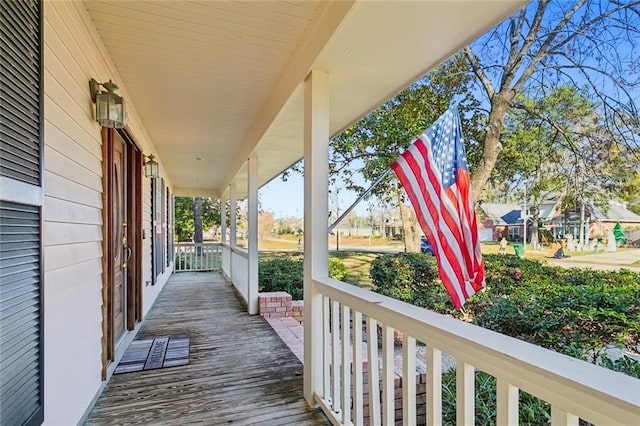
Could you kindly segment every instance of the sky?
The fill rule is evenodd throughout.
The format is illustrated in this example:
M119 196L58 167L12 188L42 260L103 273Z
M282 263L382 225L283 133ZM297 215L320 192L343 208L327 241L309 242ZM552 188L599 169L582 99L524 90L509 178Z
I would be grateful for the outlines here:
M272 212L275 218L296 217L302 218L304 207L304 178L300 173L292 172L285 183L279 175L260 189L259 194L262 210ZM356 193L342 188L339 193L338 206L341 213L353 203L358 198ZM363 199L354 210L360 216L368 216L369 213L367 209L369 205L368 201ZM330 210L335 211L335 200L330 196L329 205Z

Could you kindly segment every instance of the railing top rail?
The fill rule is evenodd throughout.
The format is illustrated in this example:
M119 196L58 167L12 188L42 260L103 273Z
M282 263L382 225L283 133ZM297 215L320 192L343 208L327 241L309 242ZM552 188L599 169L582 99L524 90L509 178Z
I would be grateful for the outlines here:
M513 385L594 423L611 424L611 420L624 424L635 424L640 417L640 380L486 329L351 285L327 278L313 281L321 293L383 323L452 355L456 358L492 375L506 379Z
M248 257L248 250L240 247L231 247L231 252L239 254L244 257Z
M205 242L201 243L185 242L178 242L173 245L178 246L220 246L223 245L219 242Z

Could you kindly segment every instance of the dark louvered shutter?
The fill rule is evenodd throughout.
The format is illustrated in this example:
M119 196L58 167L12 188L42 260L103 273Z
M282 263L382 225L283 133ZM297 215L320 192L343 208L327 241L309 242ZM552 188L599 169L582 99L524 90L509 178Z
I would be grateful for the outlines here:
M40 326L41 319L40 302L41 291L40 266L40 207L0 201L0 319L2 344L0 348L0 424L23 424L33 417L41 406L40 381L41 345Z
M43 339L42 248L42 127L42 4L35 0L1 0L0 5L0 125L0 182L3 187L0 191L0 425L36 425L43 423Z
M0 175L36 185L40 185L40 7L36 1L3 1L0 7L1 33L0 53L3 59L0 68L0 100L2 104L0 111Z

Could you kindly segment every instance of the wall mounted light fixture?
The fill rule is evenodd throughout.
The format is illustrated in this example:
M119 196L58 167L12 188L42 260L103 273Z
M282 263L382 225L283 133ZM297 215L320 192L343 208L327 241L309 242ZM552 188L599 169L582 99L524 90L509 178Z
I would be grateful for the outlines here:
M145 177L150 178L159 178L159 165L157 161L155 161L153 154L145 157L144 169Z
M120 129L126 127L126 105L124 99L116 94L115 91L118 90L118 86L110 81L103 83L98 83L94 78L89 81L92 102L96 103L96 121L103 127ZM107 91L100 91L101 86Z

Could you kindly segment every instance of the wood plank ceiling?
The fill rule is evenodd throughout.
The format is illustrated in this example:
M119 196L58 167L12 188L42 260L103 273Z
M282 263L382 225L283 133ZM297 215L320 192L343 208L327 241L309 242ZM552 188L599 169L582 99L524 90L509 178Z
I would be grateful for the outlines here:
M242 195L246 183L243 163L251 154L258 157L260 185L264 183L302 156L302 82L311 68L328 71L331 81L331 130L333 135L375 107L523 4L522 0L460 2L456 1L426 2L324 1L314 0L292 1L108 1L86 0L85 5L130 97L129 101L142 119L178 195L217 195L235 178Z

